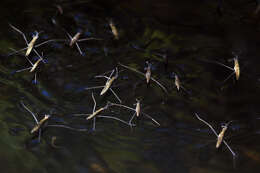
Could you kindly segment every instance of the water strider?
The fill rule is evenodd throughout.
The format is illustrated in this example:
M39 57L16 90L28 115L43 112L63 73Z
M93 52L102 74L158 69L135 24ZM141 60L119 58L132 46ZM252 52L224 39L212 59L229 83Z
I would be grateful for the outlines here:
M35 48L50 42L57 41L59 40L48 40L41 43L37 45L35 45L36 42L39 37L40 32L35 31L35 34L30 42L30 44L27 40L27 38L26 38L24 33L20 30L14 26L10 24L9 25L10 27L22 35L26 43L27 47L16 51L9 54L8 56L18 53L24 50L26 50L25 57L29 56L32 50L36 53L36 55L40 57L39 53L37 52Z
M160 123L153 118L149 115L141 111L141 107L140 100L138 99L136 99L136 105L135 103L136 107L134 108L132 108L125 105L113 103L109 103L112 105L110 106L116 106L123 107L130 110L134 111L134 113L129 121L129 125L133 126L132 121L136 114L137 117L142 114L153 121L153 122L159 126L160 126Z
M80 47L79 48L78 42L80 42L90 40L102 40L102 39L91 37L87 38L79 39L82 33L83 32L78 31L80 32L78 32L72 37L67 31L66 33L68 36L70 40L69 45L71 47L75 44L80 54L83 55L83 54Z
M221 144L223 140L224 136L225 133L228 127L228 125L233 121L231 121L226 124L222 126L222 130L221 131L218 135L216 146L216 148L220 148L219 147Z
M117 29L112 19L109 20L109 25L111 30L113 34L115 39L118 40L119 38L119 34Z
M216 148L218 148L222 142L224 143L231 153L233 157L233 165L235 168L235 160L237 156L236 154L227 143L223 138L224 136L225 131L227 130L227 126L228 126L230 122L228 123L224 126L223 127L221 132L219 133L221 134L217 134L214 128L207 122L201 118L200 117L196 112L195 115L197 118L197 119L201 121L205 124L210 128L217 138Z
M26 68L19 70L15 71L16 73L24 71L29 70L29 72L34 72L38 66L41 61L43 61L43 54L42 52L42 56L40 56L38 60L34 63L32 63L32 62L26 55L26 58L31 65L31 67ZM34 77L34 83L37 83L37 79L36 78L37 72L35 72Z
M93 87L85 88L85 90L94 89L102 88L101 93L100 91L100 95L104 95L109 89L121 104L122 101L121 100L114 91L111 87L112 83L118 78L118 69L117 67L111 72L110 76L100 75L94 77L99 78L106 78L107 80L104 86L97 86ZM115 75L113 76L112 76L114 73L115 71Z
M41 136L42 127L45 122L50 119L51 115L46 114L39 122L36 116L29 108L24 105L23 101L21 101L21 105L32 115L36 124L32 129L30 132L31 134L37 132L38 130L38 142L40 142ZM85 129L78 129L74 128L61 124L53 124L51 125L46 125L46 127L59 127L68 129L76 131L88 131Z
M92 93L92 98L94 103L93 110L91 114L75 114L73 115L78 116L87 115L86 120L94 119L93 120L93 130L97 129L96 128L96 117L106 118L111 119L113 119L128 125L128 123L123 120L120 119L116 117L110 116L108 116L100 115L100 113L107 109L111 106L115 104L111 103L112 102L107 102L107 104L103 107L102 107L97 110L96 109L96 103L95 98L93 92Z
M146 60L147 68L146 66L146 71L145 75L147 84L149 84L151 77L151 70L152 64L147 61Z
M146 70L146 73L145 74L135 69L128 66L124 65L120 63L118 63L119 65L123 67L128 69L129 70L133 71L144 76L146 79L147 85L151 79L153 81L158 85L159 85L164 92L168 94L168 92L166 88L154 78L151 76L151 64L149 62L145 62L149 65L148 66Z
M238 56L236 55L233 59L232 57L232 61L234 61L234 67L232 68L226 65L216 61L210 61L208 62L212 62L220 65L227 68L232 71L233 71L223 82L227 81L234 73L237 81L238 79L239 81L240 73L240 68L238 60Z

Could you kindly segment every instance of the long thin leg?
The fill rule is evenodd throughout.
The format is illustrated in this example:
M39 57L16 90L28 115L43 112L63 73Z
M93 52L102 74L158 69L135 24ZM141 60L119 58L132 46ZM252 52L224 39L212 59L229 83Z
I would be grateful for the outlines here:
M112 88L109 88L110 90L114 95L121 104L123 102L121 100L113 90Z
M62 39L51 39L53 40L48 40L43 42L36 45L34 45L34 48L40 47L40 46L50 42L64 42L68 40ZM28 49L28 46L19 50L15 50L15 51L7 55L10 56L16 54L25 50Z
M86 115L86 116L91 114L73 114L73 116L81 116Z
M111 103L110 102L111 106L117 106L122 107L135 111L135 109L121 104Z
M144 76L145 77L146 77L145 74L133 68L127 66L120 63L118 63L119 65L133 71L139 74ZM167 94L168 92L164 86L158 82L155 78L151 77L151 81L152 80L158 84Z
M33 51L37 54L36 55L43 60L43 58L33 47ZM41 61L44 63L45 63L45 61Z
M80 42L90 40L104 40L99 38L89 37L91 38L86 38L80 39L76 42Z
M93 119L93 131L95 131L96 118L95 116Z
M38 141L40 144L41 134L41 129L40 127L38 134Z
M28 46L28 42L23 32L21 31L17 28L10 24L9 25L10 27L22 35L25 41L27 46Z
M214 62L229 69L233 71L234 71L234 69L228 66L216 61L212 61Z
M93 92L92 93L92 98L94 103L93 112L91 113L94 113L96 108L96 103ZM93 120L93 131L95 131L96 117L94 117Z
M105 87L103 86L95 86L97 87L93 87L83 88L86 90L93 89L97 89Z
M217 138L218 136L218 135L212 126L204 120L200 118L198 114L196 112L195 115L197 118L198 119L207 125L212 131L215 135ZM225 140L223 138L223 142L230 151L235 159L236 155L235 152L231 149Z
M83 55L83 54L77 42L77 40L75 43L78 50L81 55Z
M142 112L141 112L143 115L150 119L159 126L160 126L160 123L158 122L153 118L147 114L146 114Z
M115 71L114 69L113 69L109 77L109 79L110 79Z
M25 56L29 63L33 66L34 65L31 61L27 56Z
M115 69L111 70L97 76L103 76L108 73L112 74L110 73L114 71L114 70ZM106 75L106 77L107 77L107 76Z
M95 76L95 78L106 78L107 80L111 79L109 77L101 75L97 75L99 76Z
M66 33L70 39L70 42L72 40L72 36L67 32Z
M158 84L164 91L166 93L168 93L167 89L160 83L155 79L156 78L151 77L151 80Z
M18 53L23 51L27 49L28 47L18 50L14 50L13 48L9 48L15 52L13 52L8 54L7 56L10 56Z
M35 75L34 80L34 84L37 84L37 80L36 75L37 77L37 72L35 72L35 73L34 77Z
M30 113L31 113L31 114L33 117L37 125L39 123L34 113L28 108L24 105L23 101L21 101L22 106Z
M28 67L30 68L26 68L19 70L15 71L16 73L28 70L32 68L33 67Z
M68 40L65 39L50 39L52 40L48 40L38 44L34 46L36 48L47 43L52 42L64 42ZM26 48L25 47L25 49L26 49Z
M136 111L132 116L129 122L129 125L132 126L132 121L134 118L136 114Z
M112 119L119 121L127 125L129 125L129 123L127 123L127 122L116 117L111 116L107 116L99 115L97 117L105 118ZM135 124L133 124L131 125L135 126Z
M64 128L77 131L89 131L86 129L78 129L67 126L63 125L48 125L45 127L57 127Z
M91 113L94 113L96 108L96 103L93 92L92 93L92 98L94 103L93 112Z
M234 72L233 72L222 82L224 83L234 74L236 73Z

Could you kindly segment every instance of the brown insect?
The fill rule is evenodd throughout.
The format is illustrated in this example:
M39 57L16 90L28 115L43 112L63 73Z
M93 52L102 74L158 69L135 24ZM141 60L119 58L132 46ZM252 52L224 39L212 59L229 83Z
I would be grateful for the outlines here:
M136 116L139 117L141 108L140 100L138 99L136 99L137 103L136 102L136 106L135 113L136 111Z
M137 102L135 105L137 106L134 108L132 108L125 105L119 104L111 103L111 106L116 106L123 107L127 109L131 110L135 112L132 116L128 123L131 127L135 125L133 124L132 123L133 119L135 116L136 115L138 117L142 114L153 121L153 122L159 126L160 126L160 123L158 122L153 118L149 115L141 111L141 107L140 100L136 99L136 103Z
M224 126L223 127L221 132L219 133L221 134L217 134L214 128L207 122L201 118L199 116L196 112L195 115L196 116L198 120L202 121L204 123L210 128L217 138L217 141L216 148L218 148L222 142L223 142L232 154L233 156L233 160L235 159L236 155L235 153L223 138L224 136L224 134L227 129L227 127L231 121Z
M66 32L68 36L70 39L69 46L71 47L75 44L80 54L83 55L83 51L82 53L80 46L79 48L78 42L80 42L90 40L104 40L102 39L91 37L87 38L79 39L82 33L81 32L77 32L73 37L67 32Z
M178 91L180 88L180 82L179 78L175 73L175 84L177 88Z
M240 68L238 60L238 56L237 55L232 59L234 62L234 67L232 68L226 65L216 61L208 61L211 62L218 64L231 70L232 71L233 71L223 82L227 81L234 73L237 81L238 79L239 81L240 73Z
M151 64L148 62L146 62L148 65L147 69L146 74L143 73L135 69L128 66L124 65L120 63L118 63L119 65L130 70L135 72L139 74L144 76L146 78L146 82L149 83L150 81L151 80L155 82L156 84L160 86L162 90L166 93L168 93L168 92L165 87L154 78L151 76Z
M16 51L11 53L11 54L7 55L9 56L20 52L24 50L26 50L25 57L26 55L26 57L30 55L31 51L33 51L37 54L36 55L40 57L39 53L37 52L35 48L50 42L55 41L60 41L58 40L48 40L41 43L37 45L35 45L36 42L39 37L40 32L35 31L35 34L30 42L30 44L27 40L27 38L26 38L24 33L17 28L10 24L9 25L10 27L22 35L26 43L27 47Z
M118 40L119 39L119 35L116 27L115 24L114 24L112 19L110 20L109 21L109 25L113 34L115 39Z
M44 118L43 118L35 125L31 131L31 133L37 132L41 127L44 123L45 122L52 116L48 115L45 115Z
M23 101L21 101L22 106L32 115L36 124L32 129L30 132L31 134L37 132L38 130L38 142L40 142L41 136L41 131L42 125L52 116L48 115L45 115L44 118L39 121L38 120L35 115L29 108L24 105ZM77 129L67 126L60 124L54 124L52 125L48 125L45 127L59 127L68 129L78 131L88 131L85 129Z
M111 106L112 106L112 103L108 102L105 106L100 108L97 111L96 108L96 103L95 98L93 92L92 93L92 97L94 104L94 105L93 109L92 114L75 114L73 115L78 116L87 115L86 121L87 120L93 119L93 130L97 129L96 128L96 117L104 118L113 119L121 122L125 124L129 125L128 123L123 120L120 119L116 117L110 116L106 116L100 115L100 113L107 109Z
M233 121L231 121L226 124L222 126L222 129L217 138L216 149L217 147L218 149L221 144L223 140L224 136L225 133L228 127L228 125Z
M149 84L151 77L151 68L152 64L147 61L146 60L147 68L146 66L146 71L145 75L147 84Z
M104 86L97 86L93 87L85 88L87 90L91 89L95 89L102 88L101 93L100 91L100 95L104 95L109 89L121 104L122 101L121 100L114 91L111 87L111 86L113 83L118 77L118 68L116 68L111 72L110 76L100 75L96 76L96 78L101 78L99 77L106 78L107 80ZM115 75L113 77L113 75L115 71Z
M29 72L34 72L38 66L41 61L43 61L43 57L42 59L43 53L42 56L40 56L38 60L34 63L33 64L31 60L30 62L30 60L27 56L26 58L31 65L31 67L26 68L19 70L15 71L16 73L24 71L29 70ZM37 72L35 72L34 77L35 75L34 79L34 83L37 83L37 79L36 78Z

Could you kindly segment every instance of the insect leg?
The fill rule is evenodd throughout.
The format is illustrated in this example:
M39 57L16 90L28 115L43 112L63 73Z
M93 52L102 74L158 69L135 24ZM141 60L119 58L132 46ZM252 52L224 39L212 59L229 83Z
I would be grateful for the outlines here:
M121 104L123 102L121 100L113 90L114 89L109 88L110 90L114 95Z

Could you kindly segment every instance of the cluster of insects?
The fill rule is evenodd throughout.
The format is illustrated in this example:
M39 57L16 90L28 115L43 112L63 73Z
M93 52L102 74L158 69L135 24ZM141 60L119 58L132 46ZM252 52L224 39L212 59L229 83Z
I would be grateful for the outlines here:
M120 74L119 68L133 72L143 76L148 86L152 82L159 86L164 93L168 94L167 88L162 84L153 76L152 71L152 62L146 61L147 66L144 73L134 68L124 64L118 62L117 66L112 70L101 75L94 76L97 78L105 78L106 82L101 86L97 86L85 88L86 91L91 90L101 89L99 96L104 95L110 91L119 103L113 103L109 101L103 106L96 109L97 105L93 91L91 95L94 104L93 109L91 113L83 113L73 114L74 117L84 116L86 121L93 121L93 125L92 130L96 130L96 118L105 118L115 120L132 128L137 125L133 122L134 118L138 118L142 116L147 118L152 121L155 126L160 126L160 123L154 118L143 111L141 104L141 99L136 98L135 107L130 107L126 105L122 104L122 101L118 95L113 89L113 85L118 78ZM14 51L8 55L10 56L16 54L25 52L24 57L29 62L31 66L26 68L15 71L16 73L28 70L29 72L34 73L34 78L35 84L37 79L37 68L40 63L45 63L44 57L43 53L38 53L37 48L45 44L52 42L67 42L71 48L74 44L81 56L83 53L79 45L80 42L91 40L102 40L104 39L91 37L85 38L80 38L82 33L78 31L73 37L68 33L66 33L69 39L54 39L48 40L38 44L36 44L37 41L41 32L35 32L31 41L28 41L23 32L15 26L9 23L9 25L12 29L22 35L23 39L25 40L26 46L25 48L18 50L12 50ZM38 120L37 116L21 101L21 105L31 114L35 122L35 125L30 132L31 134L38 133L38 140L40 143L42 128L51 127L57 127L66 128L71 130L82 131L88 131L88 129L79 129L71 127L66 125L60 124L50 124L46 123L51 119L52 116L48 114L43 117L42 119ZM216 144L216 148L220 147L222 143L227 147L232 154L235 159L236 154L224 139L224 135L228 128L228 125L232 122L229 122L223 126L221 132L217 133L211 125L200 117L196 112L195 117L200 121L206 124L212 131L216 136L217 140ZM128 120L124 120L119 118L115 116L105 115L101 114L105 111L110 109L112 107L120 107L134 112ZM240 74L240 69L237 55L233 60L234 62L234 66L233 68L219 62L212 62L227 68L233 72L223 81L226 81L234 75L236 80L239 80ZM182 85L181 80L178 75L174 73L174 85L179 92L181 89L188 93L188 90ZM119 34L115 25L112 20L109 23L110 28L115 40L119 40ZM33 53L37 54L38 59L33 63L29 56ZM62 8L59 7L59 12L63 14Z

